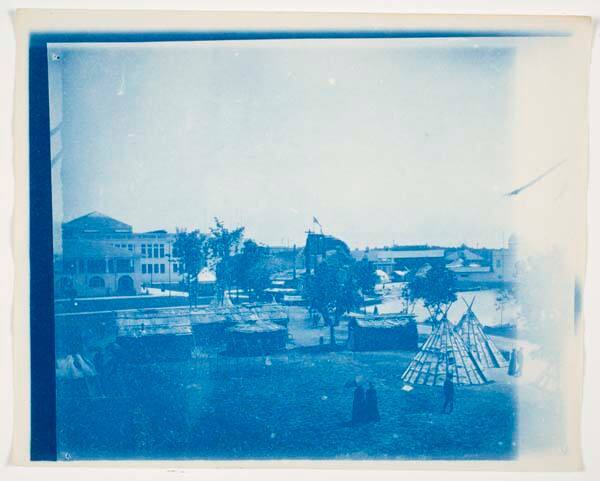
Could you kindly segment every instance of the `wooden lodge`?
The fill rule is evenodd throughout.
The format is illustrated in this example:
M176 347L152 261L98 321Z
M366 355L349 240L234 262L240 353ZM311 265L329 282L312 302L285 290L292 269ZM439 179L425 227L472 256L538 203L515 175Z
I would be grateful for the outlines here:
M237 324L231 327L226 330L227 346L227 353L231 355L240 356L258 356L272 354L280 351L285 350L288 337L287 328L276 323L269 321L260 320L255 322Z
M418 350L418 334L414 316L402 314L384 314L382 315L355 315L350 318L348 325L348 339L347 344L349 349L355 351L400 350Z
M185 311L180 309L177 313L172 310L161 311L155 310L119 313L117 317L117 342L122 348L128 360L134 362L173 361L181 361L189 359L194 346L194 342L191 324L188 316L184 315Z

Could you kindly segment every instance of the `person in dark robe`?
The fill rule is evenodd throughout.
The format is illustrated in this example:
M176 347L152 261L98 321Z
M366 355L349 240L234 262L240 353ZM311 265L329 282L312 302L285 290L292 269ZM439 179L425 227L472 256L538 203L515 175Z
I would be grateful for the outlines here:
M377 306L375 306L374 309L373 314L375 315L379 315L379 311Z
M365 396L365 405L366 421L380 421L380 416L378 406L378 402L377 395L376 391L372 382L369 382L369 387L366 391Z
M454 402L454 384L452 380L452 374L448 373L444 382L443 387L444 401L443 412L444 414L453 412Z
M365 390L360 384L356 383L356 387L354 392L352 412L352 424L357 424L363 422L365 419L366 404L365 395Z
M523 350L524 349L520 348L516 351L515 355L516 361L516 367L515 376L521 376L522 372L523 360Z
M517 371L517 360L516 349L513 348L511 351L509 363L508 368L508 375L513 376L515 376Z

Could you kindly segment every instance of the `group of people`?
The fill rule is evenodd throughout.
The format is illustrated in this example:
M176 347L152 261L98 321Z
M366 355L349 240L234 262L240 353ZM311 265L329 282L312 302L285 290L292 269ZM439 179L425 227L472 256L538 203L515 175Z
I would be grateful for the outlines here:
M517 349L513 348L511 352L510 357L508 368L508 375L517 377L520 376L522 372L523 360L523 349L521 348Z
M368 388L365 390L359 383L355 382L355 386L352 411L352 424L354 425L367 422L380 421L380 416L378 406L377 394L372 382L368 382Z

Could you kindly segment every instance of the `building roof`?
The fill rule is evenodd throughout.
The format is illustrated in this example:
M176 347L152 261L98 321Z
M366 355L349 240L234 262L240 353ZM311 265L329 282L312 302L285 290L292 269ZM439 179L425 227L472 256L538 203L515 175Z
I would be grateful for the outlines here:
M118 317L117 322L118 330L117 337L132 337L137 338L149 336L166 335L192 335L192 328L189 319L179 316L173 316L163 315L157 316L155 312L153 317L134 318L126 317Z
M463 266L458 266L448 265L447 268L453 272L458 274L473 273L487 273L491 271L491 268L488 266L473 265Z
M484 260L483 257L474 252L470 250L465 248L466 249L460 249L449 253L446 257L446 259L451 261L461 259L468 261L480 261Z
M363 314L351 314L350 316L355 324L361 328L382 329L391 329L400 327L404 327L415 319L414 315L398 313L392 313L390 314L380 314L376 315L370 314L365 315Z
M256 322L248 323L243 323L237 324L227 329L228 331L233 333L248 334L262 333L284 331L287 329L280 325L273 322L260 320Z
M444 249L420 249L416 250L373 250L364 253L369 261L375 262L378 261L387 261L385 260L393 261L398 259L443 258L445 253Z
M132 226L96 211L84 215L63 224L63 230L75 233L108 233L112 232L121 233L132 233Z

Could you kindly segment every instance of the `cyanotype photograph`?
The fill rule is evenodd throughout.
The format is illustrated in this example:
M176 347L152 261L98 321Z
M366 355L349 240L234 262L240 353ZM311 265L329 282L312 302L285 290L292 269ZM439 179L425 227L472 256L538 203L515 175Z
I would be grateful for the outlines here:
M515 467L529 459L550 470L579 464L578 420L581 372L581 307L585 245L586 103L589 21L573 18L451 17L355 16L275 16L269 28L254 15L236 17L235 29L214 14L197 27L111 30L111 23L28 31L29 218L31 391L31 459L63 461L322 461L455 462L496 462Z

